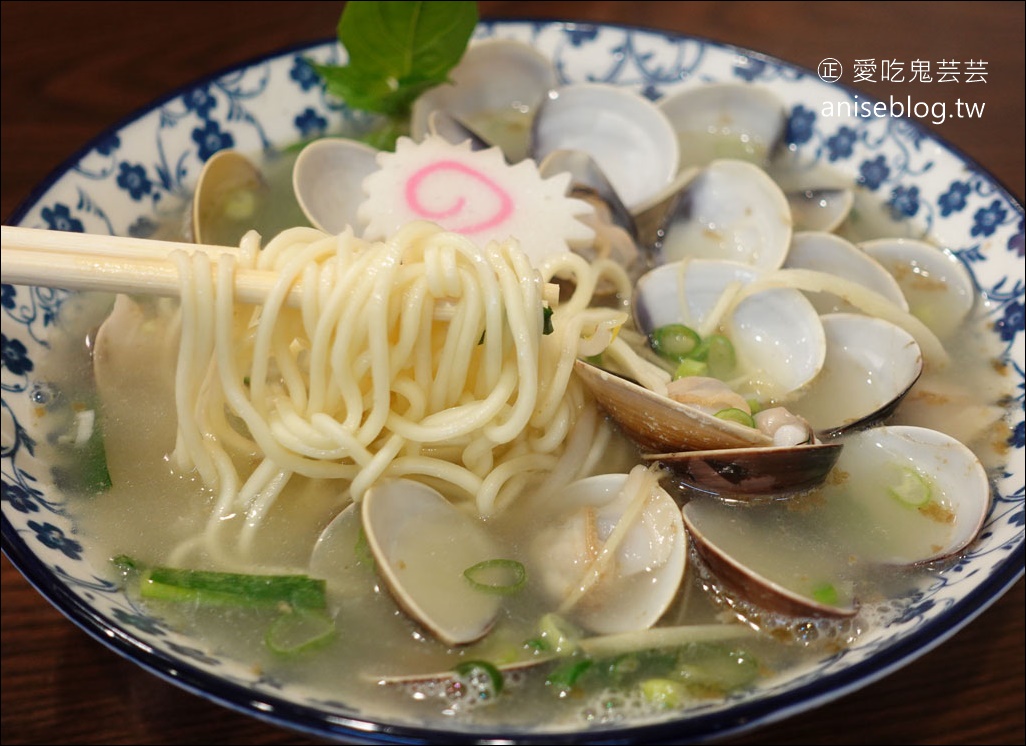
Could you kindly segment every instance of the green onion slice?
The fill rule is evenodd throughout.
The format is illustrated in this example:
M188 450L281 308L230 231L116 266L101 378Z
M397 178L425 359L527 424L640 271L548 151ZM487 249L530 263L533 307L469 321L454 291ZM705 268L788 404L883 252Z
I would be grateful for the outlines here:
M563 692L568 691L574 687L582 675L591 668L594 662L591 658L569 658L553 670L546 679L546 684L554 687Z
M486 661L480 660L471 660L458 664L454 670L460 677L469 680L477 679L478 677L483 675L490 684L490 692L494 697L501 693L504 685L504 678L502 672L494 665Z
M302 575L251 575L221 572L155 567L143 573L140 584L140 593L145 598L164 601L191 602L209 605L231 605L247 607L287 606L292 609L326 609L326 581Z
M683 324L669 324L655 329L649 335L650 345L657 354L668 360L679 362L690 356L702 341L697 332Z
M900 483L888 489L889 494L903 504L910 507L920 507L927 504L932 499L932 487L929 481L913 468L903 468Z
M526 582L526 569L522 563L512 559L494 558L477 563L464 571L464 576L475 589L484 592L502 595L510 595L520 590Z
M331 640L335 633L334 619L324 611L300 609L280 616L273 622L265 636L265 643L269 649L278 654L292 655L308 651L321 646Z
M674 380L694 376L708 376L708 365L706 362L690 358L686 358L680 362L673 375Z
M702 358L707 363L710 376L721 379L728 377L732 374L736 366L736 355L734 347L728 338L720 334L711 334L702 342L703 354Z
M735 422L752 428L756 427L753 417L746 412L737 408L731 407L719 411L715 413L715 417L725 420Z

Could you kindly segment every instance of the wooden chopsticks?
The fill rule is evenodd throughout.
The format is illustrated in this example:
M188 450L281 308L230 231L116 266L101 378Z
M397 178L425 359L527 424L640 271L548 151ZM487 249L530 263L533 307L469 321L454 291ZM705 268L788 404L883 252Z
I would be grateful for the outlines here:
M2 226L2 244L0 248L0 278L5 284L178 297L180 285L179 272L170 255L175 249L189 253L203 252L209 255L215 268L219 256L238 254L238 248L125 237L106 236L10 226ZM264 301L277 276L273 272L237 267L234 286L237 300L244 303L259 304ZM299 306L301 289L293 287L287 299L288 305Z

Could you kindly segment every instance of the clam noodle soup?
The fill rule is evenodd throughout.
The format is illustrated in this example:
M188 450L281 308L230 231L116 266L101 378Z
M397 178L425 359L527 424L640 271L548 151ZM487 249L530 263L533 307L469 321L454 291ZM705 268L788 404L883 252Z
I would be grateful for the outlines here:
M421 279L395 276L381 318L415 317L429 363L397 360L399 346L420 349L415 335L392 325L381 348L373 323L339 313L329 325L330 292L315 306L262 312L217 305L224 286L204 287L202 260L180 259L187 303L81 294L62 307L60 351L40 375L58 395L48 408L54 464L67 459L69 440L92 441L83 413L94 412L112 485L101 494L81 494L72 505L98 568L110 557L130 557L134 565L105 565L137 595L151 566L252 574L304 574L327 581L327 612L290 626L296 610L142 598L142 607L174 628L193 631L219 654L391 722L464 728L568 730L660 721L672 713L721 707L767 679L799 677L804 665L834 655L902 614L906 592L956 560L943 550L961 508L955 495L914 452L902 453L896 441L921 441L916 431L895 431L877 445L875 423L845 431L856 417L845 414L833 439L846 447L823 485L794 494L709 494L624 433L565 364L567 354L665 390L681 361L659 358L647 341L675 321L641 322L635 283L649 271L674 264L672 285L683 303L652 305L701 329L703 338L727 330L738 365L723 376L739 394L745 415L791 403L818 434L832 429L835 415L782 388L742 345L744 303L760 296L760 275L725 281L733 299L715 295L704 308L688 306L687 282L704 268L674 253L670 240L632 252L583 243L584 268L548 255L526 259L517 241L485 258L482 245L407 222L378 244L331 238L309 229L281 234L292 222L267 229L261 243L275 242L279 269L305 253L359 294L359 279L399 266L445 288L413 312L407 301ZM925 368L902 399L886 423L945 431L971 449L989 472L1001 467L1008 434L1004 409L1012 387L976 303L956 329L929 330L927 302L909 310L888 304L890 320L924 319L897 346L921 345ZM795 191L787 151L738 145L732 132L694 138L714 151L676 191L701 184L711 164L768 174L767 182ZM377 434L333 457L323 420L292 428L283 389L334 402L341 421L362 400L356 434L380 418ZM779 274L777 283L822 317L858 313L878 300L824 279L815 291L804 274ZM374 365L384 360L416 381L460 381L455 392L428 391L436 417L420 412L413 388L388 388L385 413L374 408ZM865 204L866 194L849 184L862 210L829 230L854 242L915 233ZM708 194L695 193L645 208L706 235L720 231ZM476 430L453 421L453 435L435 433L446 409L484 407L512 363L517 380L495 418ZM469 269L490 262L506 316L497 322L482 311L477 328L452 332L468 318L454 299L488 292L492 269L469 281ZM856 342L828 342L805 390L834 366L867 365ZM480 161L481 153L431 144L499 182L513 167ZM327 362L318 358L317 329L336 338L352 335L352 348ZM317 380L346 370L371 383L356 393ZM69 461L55 472L63 485L88 484L96 476ZM238 381L219 384L209 359L236 356ZM516 407L525 406L525 433L477 441L515 418ZM288 197L292 172L276 157L270 190ZM293 454L287 467L253 446L265 438ZM443 358L465 351L463 376L438 372ZM457 587L423 599L419 589L455 574ZM263 435L252 426L248 406L282 426ZM358 264L382 245L397 251L379 264ZM781 262L765 273L825 270ZM553 335L540 333L544 305L552 308ZM227 445L206 462L211 431ZM746 568L741 574L724 572L723 557ZM308 432L309 441L284 441L284 432ZM401 441L384 467L373 457L391 448ZM802 230L788 221L786 249ZM603 250L620 264L602 270ZM531 376L515 364L530 354ZM921 545L908 550L902 536L916 536ZM806 433L781 447L803 448ZM818 181L840 190L840 175ZM843 391L852 381L834 369ZM315 277L302 274L306 294ZM285 326L289 339L270 338Z

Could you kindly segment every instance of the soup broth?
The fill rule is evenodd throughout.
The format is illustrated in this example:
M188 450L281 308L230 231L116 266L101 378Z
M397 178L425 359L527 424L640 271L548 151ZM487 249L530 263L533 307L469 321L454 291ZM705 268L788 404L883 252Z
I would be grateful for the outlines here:
M716 578L693 551L680 595L659 626L730 624L722 641L681 645L678 650L635 653L629 671L616 669L623 654L599 660L570 687L554 683L553 673L566 661L551 660L506 674L507 690L495 698L473 693L480 680L453 678L451 672L464 661L528 662L538 655L529 645L539 637L539 622L552 607L529 582L522 593L505 598L496 628L483 641L455 649L438 642L399 608L370 560L360 560L359 530L351 531L351 553L344 578L329 581L329 598L337 633L328 645L295 656L272 654L263 642L273 613L149 602L148 610L175 628L194 631L212 652L251 664L273 679L300 682L325 698L415 722L445 714L472 727L511 723L527 728L539 722L558 729L659 717L667 707L709 707L760 679L798 676L804 664L828 656L863 637L901 611L888 600L902 595L939 566L921 570L850 563L836 556L836 536L817 525L817 493L803 497L804 509L782 501L759 508L768 514L747 529L734 527L754 566L771 564L769 574L807 576L810 566L827 573L829 582L863 602L856 618L838 621L785 617L762 610ZM174 336L172 303L145 303L147 337L134 347L139 359L118 364L120 400L105 403L99 414L112 481L111 490L75 500L82 533L95 538L93 562L100 568L112 556L127 555L143 565L166 564L176 547L202 531L215 496L190 473L177 473L167 459L176 439L170 368L153 366L153 355L173 355L164 342ZM318 534L348 503L338 483L295 477L259 532L256 571L305 571ZM994 351L985 347L988 336L969 327L949 346L958 376L934 377L920 383L926 390L957 387L966 401L961 409L981 417L975 430L963 415L950 422L990 466L999 465L1006 433L991 417L1007 380L993 364ZM66 345L46 376L57 393L48 416L59 419L62 402L96 400L88 384L93 374L86 349L77 342L110 311L111 298L85 295L65 308ZM485 521L508 555L530 564L531 539L543 532L552 516L536 507L557 498L538 494ZM725 659L751 665L751 676L713 678L682 688L671 697L651 693L653 683L689 670L715 670ZM618 436L610 445L598 471L627 472L639 457L629 441ZM685 490L674 492L681 504L693 500L734 522L751 520L752 513ZM913 398L910 406L897 411L896 420L909 423L931 416L931 409ZM771 535L761 550L750 532ZM781 550L780 536L788 547L786 559L770 557ZM847 489L868 486L871 481L855 478ZM756 635L736 621L773 633ZM225 531L238 531L239 515ZM64 433L70 425L63 420L55 429ZM399 683L378 683L395 676ZM824 517L818 523L837 527Z
M434 638L398 605L360 542L360 527L352 525L337 555L337 571L326 581L335 635L317 649L284 656L270 651L264 641L276 612L149 602L144 608L174 628L196 634L211 653L247 663L271 680L294 682L326 700L392 721L437 722L440 716L470 729L504 724L560 730L665 717L666 710L718 707L760 681L798 677L807 664L827 657L871 634L901 613L899 598L945 566L943 561L924 568L886 566L837 556L837 519L819 511L836 501L837 487L827 486L794 502L778 501L759 506L760 519L747 509L671 484L673 497L682 505L694 501L704 513L719 513L750 562L798 592L814 596L813 585L825 583L862 603L856 616L845 619L788 617L763 610L714 575L694 550L675 602L658 623L659 627L720 627L724 631L670 647L627 649L606 655L559 655L536 644L553 609L532 574L521 592L504 597L494 630L479 642L451 649ZM167 565L179 548L204 531L217 496L192 472L176 469L169 457L175 446L174 370L176 322L174 303L139 299L138 337L123 347L127 357L108 366L105 387L119 395L99 403L92 385L93 367L83 341L114 305L110 297L85 294L64 305L61 332L64 339L42 378L52 383L44 417L51 419L53 460L67 458L61 439L72 428L78 401L96 411L112 485L100 494L81 494L73 503L95 567L110 567L111 577L120 576L108 559L127 555L142 566ZM927 372L892 419L946 431L971 447L989 469L1001 466L1008 433L1001 414L1009 380L995 364L997 345L980 316L944 342L953 362L945 372ZM295 476L256 534L253 572L308 572L317 537L349 504L344 484ZM553 524L552 505L560 495L528 491L527 497L483 521L506 555L523 563L531 574L539 562L533 540ZM635 446L617 432L593 472L626 473L641 460ZM462 663L477 661L509 667L501 695L480 673L454 674ZM242 514L225 521L221 531L229 538L242 532ZM221 570L216 557L190 558L196 569ZM872 482L854 474L844 490L869 489ZM589 664L570 674L567 666L588 657ZM863 209L858 229L874 223Z

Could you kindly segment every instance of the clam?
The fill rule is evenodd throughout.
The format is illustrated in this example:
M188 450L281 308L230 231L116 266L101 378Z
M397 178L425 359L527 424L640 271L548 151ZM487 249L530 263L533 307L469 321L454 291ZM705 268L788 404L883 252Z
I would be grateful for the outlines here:
M700 409L677 401L581 360L576 360L575 371L611 418L637 443L648 452L661 453L687 450L747 449L773 446L772 438L759 430L716 417Z
M844 437L845 449L838 463L839 474L859 476L858 490L844 482L831 486L836 495L828 496L847 507L838 517L838 534L844 534L851 551L867 562L888 565L907 565L931 562L957 554L968 546L978 534L989 511L991 499L990 485L985 469L971 450L959 441L941 432L914 426L888 426L869 429Z
M719 330L730 339L737 356L737 377L745 379L736 386L747 397L754 396L764 400L786 400L809 384L822 367L826 344L819 316L809 301L800 291L790 288L768 288L748 295L735 304L732 297L761 276L755 268L737 262L696 259L664 264L643 275L638 281L632 301L636 324L646 335L666 324L682 323L696 330L703 337Z
M568 196L584 199L603 205L608 212L612 223L622 229L632 238L637 238L637 230L632 216L613 186L594 158L584 151L566 150L556 150L547 154L538 166L539 174L546 179L562 171L570 174L570 184Z
M536 578L544 593L559 606L558 612L593 633L610 634L648 629L662 616L677 594L684 573L687 551L686 538L679 508L670 495L659 486L657 473L638 465L628 474L606 474L574 481L561 491L552 516L532 540L531 578Z
M859 584L886 567L918 565L946 559L964 550L979 533L990 507L990 487L984 468L968 448L948 435L924 428L897 426L866 429L843 437L845 448L836 466L835 477L805 500L746 504L696 497L683 506L682 515L693 544L714 575L734 593L771 611L798 616L850 616L857 611Z
M373 572L374 565L368 549L361 553L361 509L357 503L351 503L322 530L312 550L309 565L310 576L324 579L330 592L340 597L363 594L373 589L374 583L368 581L368 575Z
M752 500L766 498L787 497L819 486L835 466L843 448L841 443L810 443L801 445L755 448L694 451L680 451L672 453L647 453L642 455L646 460L663 464L671 473L668 478L672 483L733 500Z
M703 491L745 499L805 490L822 483L837 460L842 445L813 442L783 446L776 444L773 437L759 429L718 417L698 407L680 402L578 359L575 370L602 407L627 435L641 447L646 461L663 463L671 472L670 481Z
M680 144L681 168L706 165L714 160L725 158L744 160L760 166L765 165L782 142L787 123L787 113L783 102L772 92L764 88L741 83L723 83L684 88L669 92L658 101L658 106L671 122Z
M662 192L673 182L678 170L678 145L670 123L654 104L639 94L624 88L602 83L588 83L565 86L550 91L539 106L532 125L530 154L539 163L556 150L583 151L593 158L625 205L632 211Z
M804 187L798 189L785 191L791 211L795 231L815 231L832 232L841 226L851 212L854 204L854 191L846 187Z
M813 549L814 545L803 533L807 527L794 516L801 515L787 504L777 502L728 504L715 499L696 497L683 506L682 516L693 545L713 574L733 593L767 610L785 615L805 617L851 617L857 613L858 606L853 587L845 579L845 558L834 552Z
M703 168L676 197L666 216L659 251L665 262L688 258L703 258L739 261L765 271L776 269L782 266L791 241L793 224L790 206L782 190L761 168L745 161L724 159L714 161Z
M907 331L888 321L858 314L834 313L821 316L826 339L826 357L821 371L800 398L789 404L789 408L806 419L824 437L880 421L890 415L919 378L923 368L923 356L919 345Z
M845 239L834 234L816 231L803 231L794 234L789 252L783 265L785 269L794 268L830 273L858 283L879 294L903 310L908 310L908 304L901 289L891 273L880 263ZM809 293L808 297L819 313L844 312L854 312L856 308L842 299L830 293Z
M259 168L246 157L234 150L226 149L217 152L206 161L201 171L193 197L191 212L192 237L195 242L236 247L245 231L252 227L259 210L259 204L270 188Z
M538 106L548 91L558 86L556 71L551 61L531 46L514 40L492 39L472 42L458 65L448 74L451 82L434 88L421 95L413 105L411 120L411 135L416 141L424 138L430 130L429 119L434 110L444 110L488 143L501 147L510 162L517 162L527 155L531 120ZM497 86L495 81L500 79L503 83Z
M499 558L500 550L482 522L449 503L437 490L412 480L399 479L379 483L365 493L362 503L362 524L369 546L380 572L399 606L443 642L451 646L466 644L482 638L491 628L499 611L500 597L477 589L464 576L465 571L481 563Z
M287 153L267 154L260 169L247 157L232 149L226 149L217 152L207 160L200 174L190 209L190 236L194 242L226 246L238 246L243 235L252 229L266 237L273 236L285 228L306 224L304 216L291 189L287 185L287 179L278 178L280 173L292 168L294 155Z
M344 138L323 138L310 143L302 149L294 165L292 183L294 194L304 214L313 226L327 233L338 234L350 225L359 236L362 227L357 217L357 209L366 197L362 188L363 179L377 169L377 150L361 142Z
M860 243L859 247L881 264L894 276L908 302L909 310L941 338L948 336L960 327L973 308L977 294L972 278L965 266L950 252L924 241L898 238L873 240Z
M472 150L484 150L495 145L487 140L470 126L452 113L442 109L436 109L429 114L427 126L428 130L427 135L432 135L440 137L453 144L459 144L465 141L469 141Z

